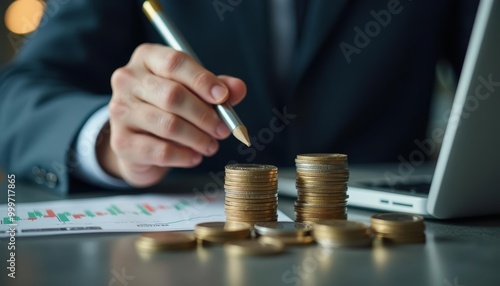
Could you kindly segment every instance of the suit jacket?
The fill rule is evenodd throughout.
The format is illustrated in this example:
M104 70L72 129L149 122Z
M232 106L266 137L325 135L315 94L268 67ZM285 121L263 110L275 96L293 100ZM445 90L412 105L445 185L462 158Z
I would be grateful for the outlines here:
M457 71L461 67L477 6L477 1L462 0L417 1L401 0L309 0L299 42L295 48L290 76L284 86L277 85L273 70L272 41L269 0L226 1L190 0L160 0L163 6L192 46L205 66L216 74L227 74L242 78L248 86L248 97L235 108L253 138L253 147L248 149L232 138L221 143L220 152L192 171L221 171L227 162L259 162L280 165L293 165L295 154L309 152L340 152L348 154L351 163L395 161L417 148L414 141L424 139L427 124L429 103L433 88L436 62L443 56L450 59ZM141 0L49 0L38 30L26 38L25 45L16 57L3 71L0 78L0 163L4 170L48 186L63 194L73 180L71 175L77 164L71 155L75 137L86 120L93 112L108 102L111 94L110 77L115 69L126 64L135 48L143 42L163 42L141 11Z

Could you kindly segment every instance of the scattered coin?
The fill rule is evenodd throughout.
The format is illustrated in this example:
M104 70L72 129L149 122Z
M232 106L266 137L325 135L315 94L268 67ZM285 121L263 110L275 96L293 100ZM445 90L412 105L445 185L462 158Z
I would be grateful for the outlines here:
M263 241L253 239L255 240L248 240L234 241L228 242L224 244L224 248L226 252L232 255L273 255L278 254L284 251L284 244L279 241Z
M172 250L181 250L193 248L196 244L196 239L193 235L177 232L167 231L169 232L153 232L142 234L136 241L136 247L141 250L153 251Z
M384 213L371 216L371 227L377 238L393 243L422 243L426 241L425 232L425 226L423 217L418 215L399 213Z
M255 230L256 234L263 236L290 237L301 237L306 236L311 234L312 229L312 225L306 223L296 222L261 222L254 225Z
M251 236L251 230L252 226L250 224L242 222L207 222L205 223L200 223L195 226L195 234L197 239L204 241L217 243L221 243L232 240L245 239Z
M263 236L259 237L259 240L263 242L274 243L277 241L282 243L286 246L291 245L307 245L311 244L315 242L314 238L310 235L305 235L307 236Z
M371 245L372 241L372 236L368 227L364 224L360 222L341 220L327 220L319 222L313 224L313 235L318 244L327 247L359 247Z

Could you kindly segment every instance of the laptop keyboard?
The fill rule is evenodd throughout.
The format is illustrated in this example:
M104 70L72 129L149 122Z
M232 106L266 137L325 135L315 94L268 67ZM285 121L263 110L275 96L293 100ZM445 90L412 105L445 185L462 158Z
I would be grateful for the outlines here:
M428 195L429 193L431 183L428 181L412 181L408 182L397 182L393 184L381 183L365 182L361 184L369 188L375 188L386 189L398 192L403 192L413 194Z

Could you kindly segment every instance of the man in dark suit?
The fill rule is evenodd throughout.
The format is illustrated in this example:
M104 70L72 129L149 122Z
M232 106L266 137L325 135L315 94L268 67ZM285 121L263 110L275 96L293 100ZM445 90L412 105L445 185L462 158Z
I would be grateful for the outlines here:
M292 165L296 154L304 152L340 152L349 154L351 163L394 161L416 149L414 141L424 139L436 63L442 56L448 57L457 72L461 69L478 1L443 0L430 2L405 0L355 1L305 0L160 1L203 62L204 69L188 56L160 44L162 40L141 11L141 1L106 0L48 0L45 18L18 55L2 72L0 80L1 166L20 177L33 180L63 193L76 178L104 186L147 186L157 183L173 168L181 167L203 172L221 170L229 161L270 163L281 166ZM253 146L248 149L234 139L225 140L230 134L210 105L226 101L235 104L245 98L235 109L250 131Z

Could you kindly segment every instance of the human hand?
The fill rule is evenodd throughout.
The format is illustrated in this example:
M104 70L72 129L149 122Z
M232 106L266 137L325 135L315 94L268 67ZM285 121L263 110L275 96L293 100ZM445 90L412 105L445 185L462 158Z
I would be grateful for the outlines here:
M97 156L102 167L110 174L123 179L134 187L147 187L159 182L171 167L193 167L201 163L203 156L213 156L218 150L218 140L227 138L231 133L211 105L228 101L232 105L239 103L246 96L246 87L242 80L227 76L216 76L201 66L190 56L165 46L149 44L143 44L136 49L127 65L116 70L111 78L113 94L109 104L110 118L110 134L103 134L103 143L97 145Z

